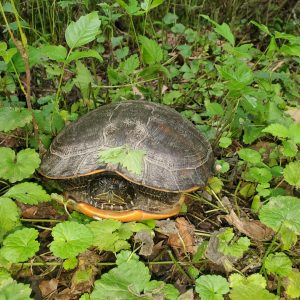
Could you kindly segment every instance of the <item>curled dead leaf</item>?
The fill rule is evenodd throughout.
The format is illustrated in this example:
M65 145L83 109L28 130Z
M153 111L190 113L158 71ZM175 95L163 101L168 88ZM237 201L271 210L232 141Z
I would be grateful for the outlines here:
M224 217L229 224L235 226L240 232L257 241L268 241L272 239L274 234L274 231L263 224L258 220L243 220L238 218L238 217L232 209L229 214Z

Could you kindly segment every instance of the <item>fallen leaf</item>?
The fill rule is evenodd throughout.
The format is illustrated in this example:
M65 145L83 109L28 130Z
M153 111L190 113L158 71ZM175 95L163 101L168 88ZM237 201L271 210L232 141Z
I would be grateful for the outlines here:
M258 220L243 220L238 218L238 217L232 209L229 214L224 217L229 224L234 226L241 232L253 239L257 241L268 241L272 239L274 234L274 231L263 224Z
M154 247L153 236L151 236L151 232L147 230L144 230L137 232L134 237L134 241L138 243L141 243L141 247L139 251L139 253L140 255L149 256L152 254L153 248Z
M197 248L196 247L195 237L194 232L194 226L188 222L185 218L177 218L175 222L175 225L177 229L177 232L169 235L168 243L172 248L177 249L182 249L183 254L184 253L192 253L192 254L196 253Z
M54 278L55 279L48 280L44 280L40 282L39 287L41 293L43 297L44 298L48 296L56 291L57 291L58 281L58 279Z
M296 123L300 124L300 109L290 109L292 110L287 110L286 113L290 115L296 122Z

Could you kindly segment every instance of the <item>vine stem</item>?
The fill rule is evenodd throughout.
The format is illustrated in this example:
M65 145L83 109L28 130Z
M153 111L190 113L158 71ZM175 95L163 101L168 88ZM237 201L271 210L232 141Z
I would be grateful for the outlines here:
M25 95L27 107L31 113L32 117L32 121L35 139L36 139L40 152L42 152L42 145L41 141L39 137L38 126L35 118L34 113L31 102L31 74L29 62L29 58L27 48L28 48L27 41L25 34L24 34L18 17L18 13L14 4L14 0L10 0L14 13L18 27L21 37L21 42L16 39L14 35L9 26L2 4L0 2L0 7L1 13L5 22L6 27L13 42L20 53L23 61L25 65L26 81L26 90L20 80L19 82L21 86L21 89Z

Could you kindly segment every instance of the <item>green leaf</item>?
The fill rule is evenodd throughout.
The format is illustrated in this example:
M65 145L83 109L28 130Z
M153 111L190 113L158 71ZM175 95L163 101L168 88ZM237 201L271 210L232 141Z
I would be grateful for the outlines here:
M36 168L38 168L40 161L39 155L34 150L29 148L22 150L16 155L12 149L8 148L0 147L0 178L6 179L13 183L29 177L33 174Z
M145 151L141 150L130 149L128 146L124 145L124 146L112 148L100 151L98 157L98 161L101 162L116 164L120 164L130 172L139 175L141 174L144 166L143 162L144 162Z
M0 217L1 215L0 222L0 241L1 243L3 237L6 233L20 225L21 225L20 220L20 211L15 202L8 198L2 197L0 197Z
M196 280L196 284L195 286L196 292L200 295L201 299L202 300L222 300L223 298L222 294L223 295L227 294L229 291L229 285L226 279L223 277L219 275L202 275Z
M78 261L76 257L69 257L71 258L67 258L63 263L63 266L65 270L71 270L75 268L77 266L78 262Z
M243 148L238 151L238 154L241 159L252 164L257 164L261 162L261 154L259 152L249 148Z
M272 174L269 169L265 168L252 167L242 174L243 178L248 181L262 183L266 183L272 180Z
M289 134L288 128L283 125L276 123L275 123L268 126L264 129L261 131L264 132L269 133L273 135L274 137L281 138L287 138Z
M289 132L288 134L290 139L296 143L296 144L300 144L300 124L294 123L289 127Z
M282 252L278 252L274 254L272 254L272 253L268 255L264 263L264 265L268 273L273 273L278 275L282 277L287 276L289 275L292 270L292 263L291 259L284 253Z
M290 56L295 56L300 57L300 45L294 45L288 44L290 45L284 45L280 48L280 52L283 54Z
M295 142L291 140L286 140L288 141L282 141L283 149L283 154L288 157L294 157L296 156L298 152L298 148Z
M284 243L286 249L288 246L287 241L292 241L288 244L293 244L297 239L297 237L300 233L300 203L299 198L294 197L290 196L279 196L275 197L271 197L268 203L263 206L260 211L259 216L262 223L271 228L276 232L280 231L281 239Z
M170 13L169 12L164 16L163 21L164 23L168 25L175 23L177 21L178 17L176 14Z
M83 99L88 99L90 98L91 90L91 85L93 81L93 78L91 74L89 69L80 61L76 61L76 67L77 75L75 79L74 80L75 85L80 89Z
M269 30L267 26L263 24L261 24L255 21L252 20L249 22L253 24L260 29L262 31L268 35L272 36L272 35Z
M252 299L259 300L279 300L279 297L271 293L265 289L266 285L266 281L261 274L256 273L246 278L239 274L233 274L229 276L231 290L229 295L230 299L235 300L254 300Z
M103 274L100 279L95 281L95 287L93 291L90 296L91 300L120 299L133 300L137 300L141 298L139 296L146 286L150 279L150 275L149 271L142 262L131 260L121 264L117 267L112 269L107 273Z
M242 257L245 251L247 251L250 245L250 240L246 237L242 237L233 242L231 241L234 237L233 229L228 227L225 231L217 235L217 236L219 240L218 250L226 255L235 257L240 258Z
M23 262L27 260L33 256L39 249L39 242L36 240L38 236L38 231L32 228L26 228L15 231L14 233L10 234L5 238L3 242L3 246L0 251L0 253L4 258L10 262L14 263Z
M222 23L222 25L220 25L211 19L210 18L209 16L205 15L200 15L204 18L213 24L216 27L214 28L215 32L216 32L222 36L233 46L235 45L235 39L233 34L230 29L230 28L227 23Z
M32 118L32 114L30 113L28 109L18 108L20 109L15 109L8 107L3 107L1 108L0 109L0 131L7 132L13 130L17 128L23 127L27 124L31 122Z
M126 10L126 12L130 15L134 15L138 13L139 13L140 9L139 5L137 0L129 0L129 4L127 4L122 0L116 0L116 1L122 8Z
M149 65L153 65L157 63L160 63L163 58L163 53L161 48L157 43L157 42L148 38L144 36L139 36L139 40L141 44L142 57L144 62Z
M4 196L16 199L17 200L26 204L37 204L41 202L50 201L50 195L48 195L46 191L39 185L35 183L29 182L25 182L12 186L4 195Z
M133 55L132 55L123 62L121 63L120 64L118 69L126 75L132 75L132 72L136 70L139 66L139 59L137 55L135 54Z
M75 51L70 54L66 61L68 63L69 63L74 60L78 60L84 58L92 58L90 57L96 58L100 61L103 61L102 57L100 55L96 50L92 49L88 50L82 51Z
M127 236L122 236L119 234L119 230L123 224L119 221L115 220L102 220L100 221L95 221L88 224L87 227L93 232L94 236L93 246L97 247L100 250L106 251L117 252L123 249L129 249L130 247L129 243L127 242L120 244L120 240L127 240L134 233L132 232Z
M180 23L176 23L173 27L172 25L171 31L174 33L181 34L183 34L185 30L186 29L184 25Z
M206 102L205 100L205 105L206 111L204 115L211 117L216 116L222 116L224 115L224 111L223 106L218 103L211 102L207 100Z
M286 294L294 299L295 298L300 297L300 274L298 270L294 270L288 275L287 279L287 283L288 281L286 288Z
M226 148L230 146L232 142L232 139L229 137L224 137L224 136L220 138L219 142L219 146L222 148Z
M68 258L75 257L79 254L83 252L92 245L93 241L93 234L90 229L86 226L72 221L66 221L55 226L52 230L52 235L54 239L50 245L50 249L54 255L64 259L64 258Z
M93 12L84 16L82 16L75 22L71 22L66 29L65 34L65 38L68 45L71 49L79 47L88 43L94 40L99 31L99 29L101 22L96 11Z
M287 181L290 185L298 187L300 187L300 171L299 173L300 167L300 162L298 161L294 161L296 162L291 162L287 165L285 167L283 173L285 181Z
M61 45L55 46L57 45L43 45L43 46L39 48L41 52L42 53L48 57L49 59L54 60L59 62L63 62L66 59L67 55L67 49Z
M32 291L30 287L29 284L17 283L16 281L12 280L6 280L6 281L0 284L0 299L3 300L29 300L34 299L30 297Z

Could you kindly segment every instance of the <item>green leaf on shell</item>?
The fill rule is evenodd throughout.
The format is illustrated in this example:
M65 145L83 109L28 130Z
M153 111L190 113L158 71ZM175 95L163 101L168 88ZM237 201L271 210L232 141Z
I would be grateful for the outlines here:
M111 148L99 151L98 160L98 162L103 163L103 162L112 164L117 165L119 164L130 172L131 172L138 175L142 174L144 157L146 153L144 150L141 150L131 149L126 145L124 145L120 147Z

